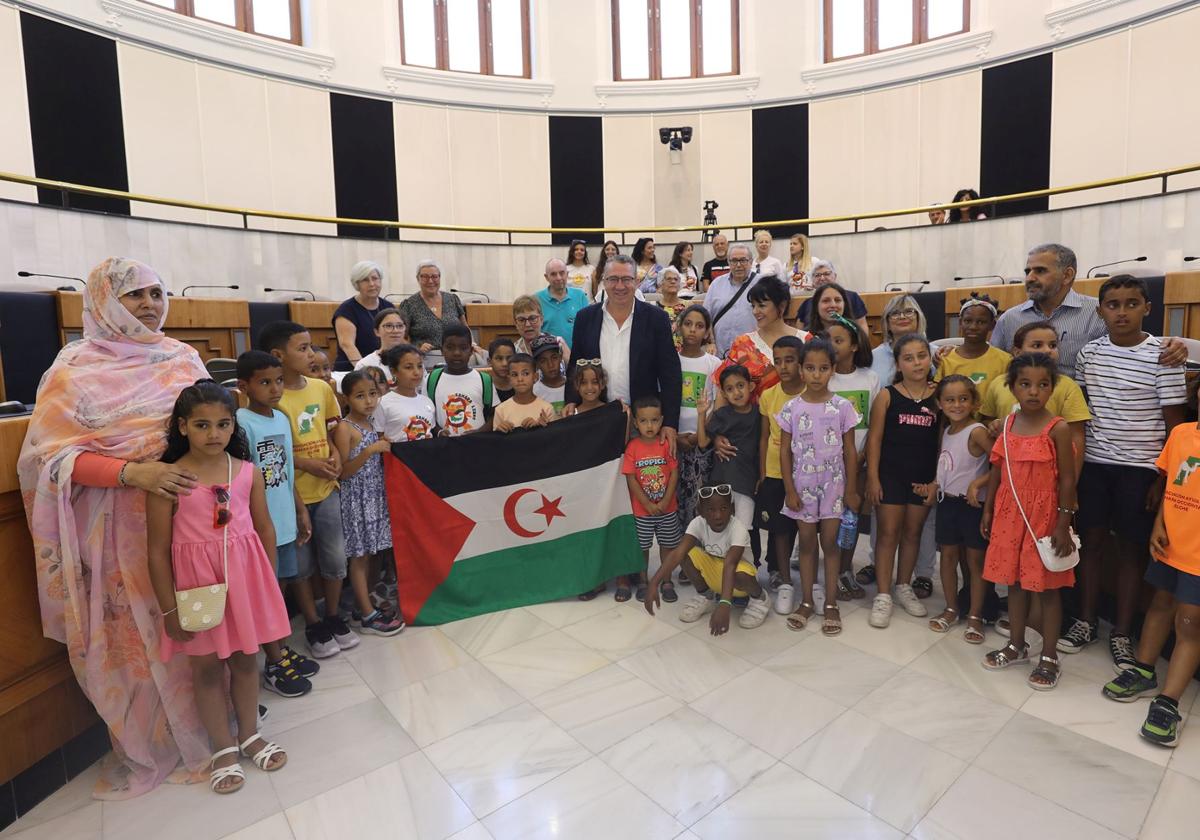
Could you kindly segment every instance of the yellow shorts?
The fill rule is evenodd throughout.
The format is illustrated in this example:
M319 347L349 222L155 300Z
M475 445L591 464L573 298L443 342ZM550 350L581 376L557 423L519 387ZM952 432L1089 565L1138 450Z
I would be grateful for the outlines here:
M694 547L688 552L688 556L694 566L701 575L707 586L714 591L719 593L722 587L725 562L723 558L715 557L707 553L699 547ZM757 571L754 565L743 558L737 563L736 572L756 577ZM741 590L735 589L732 597L745 597L747 593Z

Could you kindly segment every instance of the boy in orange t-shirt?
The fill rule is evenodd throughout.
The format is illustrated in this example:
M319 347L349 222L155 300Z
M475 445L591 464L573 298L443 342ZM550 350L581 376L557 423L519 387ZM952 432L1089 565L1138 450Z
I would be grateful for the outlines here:
M1200 425L1180 424L1172 430L1156 463L1165 487L1150 539L1152 557L1145 578L1156 590L1144 623L1137 653L1137 663L1104 687L1103 693L1111 699L1127 702L1159 690L1154 666L1172 628L1177 636L1162 691L1153 700L1140 733L1146 739L1163 746L1175 746L1182 717L1177 704L1200 664L1200 532L1195 528L1200 512Z

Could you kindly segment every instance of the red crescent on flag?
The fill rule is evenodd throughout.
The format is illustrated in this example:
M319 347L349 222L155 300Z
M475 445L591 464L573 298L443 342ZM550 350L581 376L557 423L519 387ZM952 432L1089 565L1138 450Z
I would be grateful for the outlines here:
M540 531L530 531L519 524L516 515L516 505L526 494L535 493L533 488L523 488L510 495L504 504L504 520L509 529L518 536L524 538L531 538L539 536L545 532L545 528Z

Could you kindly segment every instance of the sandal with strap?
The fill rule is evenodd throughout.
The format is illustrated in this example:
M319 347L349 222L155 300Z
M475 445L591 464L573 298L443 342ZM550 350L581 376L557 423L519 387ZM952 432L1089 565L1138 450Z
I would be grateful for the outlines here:
M245 774L239 763L221 767L215 767L215 761L219 758L231 754L238 754L239 747L228 747L213 754L210 760L210 787L215 793L223 795L236 792L244 786L245 780ZM224 781L231 778L237 780L236 784L223 788L218 786Z
M929 621L929 626L932 631L939 633L947 633L959 620L959 615L957 609L946 607L943 613Z
M839 598L850 600L862 599L866 595L865 591L858 583L850 572L843 572L838 579L838 586Z
M802 602L795 610L794 612L787 616L786 623L789 630L796 631L803 631L806 627L813 613L813 604L809 602Z
M267 772L273 772L283 768L287 762L287 754L282 748L272 742L268 741L256 732L244 741L240 746L241 754L251 759L256 766L260 769ZM265 745L252 755L247 751L250 745L259 740ZM282 757L282 761L272 764L271 759L278 755Z
M874 565L866 565L860 569L855 575L855 580L863 586L870 585L876 582L876 570Z
M614 600L619 603L627 602L632 598L633 590L629 585L617 585L614 596Z
M985 635L982 629L974 627L969 625L964 631L963 637L966 642L970 644L977 645L982 644L985 640ZM968 618L968 623L973 622L978 622L983 626L984 620L978 616L970 615Z
M1058 658L1041 655L1036 666L1030 674L1027 680L1028 685L1036 691L1048 691L1054 689L1057 685L1061 672ZM1046 663L1053 665L1053 669L1047 667Z
M678 601L678 595L674 583L669 579L664 581L660 588L661 597L664 602L670 603L674 603ZM639 599L644 601L645 594L644 591L642 595Z
M1002 670L1017 664L1024 664L1030 662L1028 653L1029 645L1025 644L1019 650L1011 643L1003 648L988 653L982 661L982 665L985 669L993 671Z
M839 635L842 631L842 621L840 617L840 607L836 604L825 604L824 615L821 630L822 634L826 636L834 636ZM830 610L835 611L835 615L831 618L830 614Z

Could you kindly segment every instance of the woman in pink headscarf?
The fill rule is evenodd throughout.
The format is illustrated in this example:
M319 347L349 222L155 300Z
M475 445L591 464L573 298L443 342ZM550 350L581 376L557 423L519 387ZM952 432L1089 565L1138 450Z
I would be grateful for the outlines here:
M146 491L173 498L194 488L196 476L158 461L166 443L166 423L179 391L208 374L194 349L160 332L168 311L165 284L149 266L124 258L111 258L92 270L84 294L84 338L63 348L41 382L17 470L34 544L44 635L66 644L76 678L108 727L114 751L95 790L97 799L123 799L144 793L165 780L189 782L202 778L209 755L208 739L194 709L188 664L182 657L163 663L158 651L161 618L147 568Z

